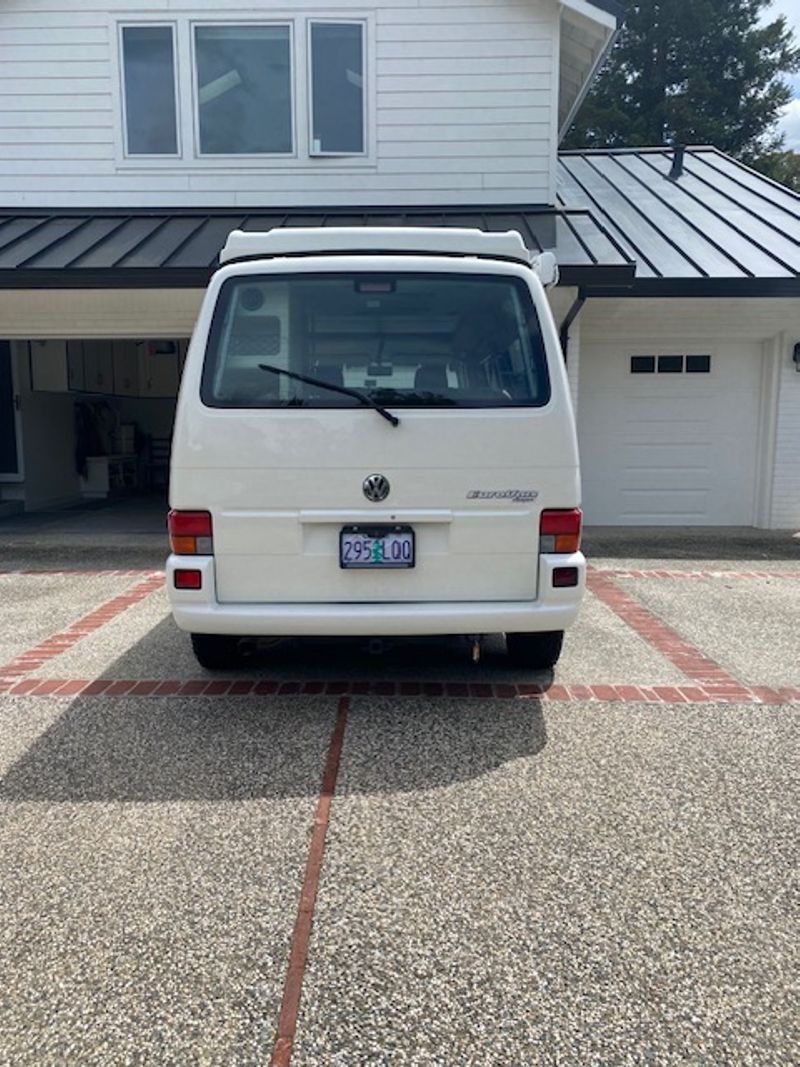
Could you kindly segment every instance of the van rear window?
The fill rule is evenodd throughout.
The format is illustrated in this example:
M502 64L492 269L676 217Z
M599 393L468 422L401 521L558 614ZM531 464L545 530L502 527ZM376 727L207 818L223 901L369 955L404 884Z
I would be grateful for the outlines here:
M359 408L359 399L336 391L337 387L358 390L378 403L398 407L494 407L543 406L550 398L550 386L540 325L528 287L521 279L494 275L412 273L333 273L249 276L229 279L222 287L211 326L200 392L204 404L215 407L271 408L280 407ZM303 383L283 371L315 380Z

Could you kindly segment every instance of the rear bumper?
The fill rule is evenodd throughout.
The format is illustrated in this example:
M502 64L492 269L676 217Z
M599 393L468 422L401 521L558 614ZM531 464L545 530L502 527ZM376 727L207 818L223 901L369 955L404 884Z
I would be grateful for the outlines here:
M544 555L540 557L540 598L535 601L471 602L315 603L216 603L213 557L169 557L167 563L167 584L174 619L180 628L188 632L252 636L395 636L508 632L532 632L564 630L575 620L585 587L585 561L581 552L570 555ZM203 589L197 590L175 590L173 573L176 568L200 569ZM572 588L552 588L551 574L555 566L578 567L580 584Z

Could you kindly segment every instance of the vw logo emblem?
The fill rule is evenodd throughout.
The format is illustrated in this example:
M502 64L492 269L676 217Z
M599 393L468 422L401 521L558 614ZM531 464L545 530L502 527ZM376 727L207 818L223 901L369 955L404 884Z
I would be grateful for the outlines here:
M368 476L364 481L362 485L363 493L368 500L376 503L381 502L386 499L390 491L390 485L388 479L381 474L376 473Z

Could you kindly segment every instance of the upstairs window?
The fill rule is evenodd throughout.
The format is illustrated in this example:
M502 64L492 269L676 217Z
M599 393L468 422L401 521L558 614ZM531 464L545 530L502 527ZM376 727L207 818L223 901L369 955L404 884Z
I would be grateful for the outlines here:
M309 45L309 57L311 92L311 154L363 154L365 150L364 92L364 23L316 22L310 24Z
M292 152L291 34L289 25L237 25L233 26L195 26L195 56L197 124L200 155L287 154Z
M168 23L129 22L117 24L120 110L119 161L169 169L175 157L199 170L235 161L238 166L281 169L295 165L327 169L336 157L359 166L371 164L367 98L369 17L359 20L300 15L272 20L239 22L178 17Z
M125 144L127 155L178 155L176 104L174 37L172 26L122 26L123 83L124 89Z

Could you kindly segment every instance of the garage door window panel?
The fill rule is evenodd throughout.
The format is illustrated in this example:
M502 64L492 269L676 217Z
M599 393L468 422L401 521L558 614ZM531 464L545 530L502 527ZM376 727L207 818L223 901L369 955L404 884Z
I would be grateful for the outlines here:
M658 373L661 374L670 373L668 374L682 373L683 369L683 355L660 355L658 358Z
M655 356L630 356L630 369L632 374L646 374L655 372Z

